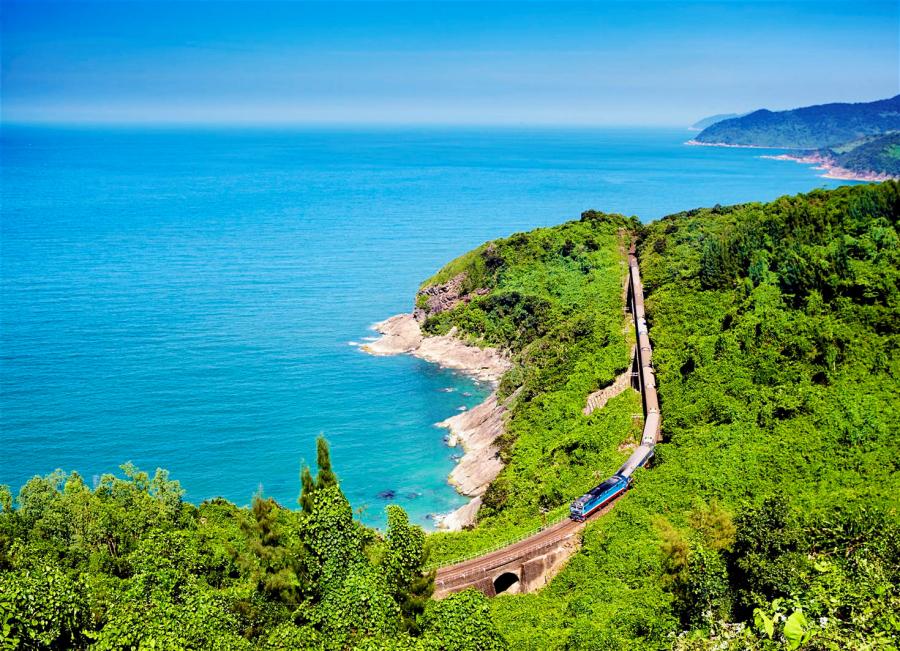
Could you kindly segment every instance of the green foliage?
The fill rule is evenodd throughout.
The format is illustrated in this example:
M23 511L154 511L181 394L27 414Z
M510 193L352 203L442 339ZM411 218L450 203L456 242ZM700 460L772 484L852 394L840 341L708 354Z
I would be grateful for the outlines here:
M453 260L446 265L433 276L423 282L420 288L423 289L444 283L461 274L465 273L465 281L461 292L466 293L488 285L491 275L490 263L493 259L493 252L489 250L491 244L487 243ZM417 307L425 307L425 303L419 303Z
M895 182L782 198L772 203L693 211L664 219L646 229L641 256L667 442L658 447L658 465L649 481L675 506L687 491L710 500L710 513L699 517L695 508L683 521L694 537L678 581L663 582L685 627L696 628L680 648L768 648L769 643L787 648L877 648L897 632L897 618L883 614L897 607L896 542L899 485L896 471L896 441L898 276L897 218L900 213L900 187ZM723 560L728 587L719 609L709 608L710 619L683 616L700 598L687 588L703 548L704 585L710 568L720 580ZM736 514L732 521L712 516L712 501ZM631 499L650 508L654 501L635 492ZM727 622L744 622L739 635Z
M323 436L319 436L317 440L317 465L318 469L317 480L317 488L323 488L329 486L337 485L337 478L331 467L330 454L327 441Z
M295 542L291 541L282 524L278 522L279 508L272 498L266 499L256 496L252 503L251 517L242 523L242 528L248 539L248 551L237 557L239 563L255 584L258 591L271 600L280 602L290 607L295 607L300 604L303 580L305 549Z
M182 502L180 486L160 470L152 478L126 463L123 478L104 476L93 491L75 474L56 473L29 481L14 502L6 500L0 513L0 539L3 561L0 572L0 649L27 648L78 649L306 649L391 648L411 650L428 640L428 648L448 648L442 633L423 622L425 607L433 587L433 576L422 576L425 535L398 506L389 508L389 529L384 539L356 522L332 470L326 444L319 443L319 483L304 471L302 511L288 511L271 499L255 496L251 509L241 509L219 498L196 507Z
M586 527L582 550L541 594L499 597L490 604L498 627L514 648L731 649L892 649L900 632L897 541L900 482L897 428L900 395L897 330L900 306L899 183L883 183L778 199L771 203L694 210L662 219L643 228L639 253L663 416L664 442L657 446L654 467L638 474L636 484L608 515ZM542 502L561 505L591 483L590 473L577 470L582 457L600 479L614 471L618 446L629 437L628 412L640 410L626 393L587 419L578 412L585 395L597 385L583 382L570 362L581 358L580 339L560 337L562 351L550 357L533 353L542 346L553 349L550 335L524 343L514 385L525 384L510 421L509 464L484 497L489 508L474 531L434 536L435 552L445 558L474 549L539 522L534 513ZM518 272L533 288L567 261L559 246ZM621 297L613 283L593 298L610 314L620 314ZM516 250L533 250L548 239L544 229L522 236ZM552 312L554 322L577 323L585 305L576 301L570 312ZM471 306L457 309L454 325L465 326ZM565 403L556 402L558 387L577 389ZM481 336L504 332L501 325L489 324ZM557 282L557 297L573 286ZM591 350L602 349L597 338L589 338Z
M387 507L388 523L384 552L381 563L389 591L402 609L404 627L415 634L421 631L418 619L423 612L434 587L434 572L423 575L423 568L427 559L424 532L418 527L410 526L407 514L399 506L391 505Z
M311 513L313 508L313 497L316 487L310 470L308 466L303 466L301 473L301 495L298 501L304 512Z
M4 642L0 641L0 648L13 648L35 646L46 648L65 649L83 643L89 632L90 621L83 587L65 575L60 568L48 563L40 567L29 568L17 573L5 572L0 575L0 625Z
M737 536L732 557L734 581L739 588L738 605L748 610L756 606L767 603L775 598L787 596L799 589L798 580L802 581L807 570L807 557L801 550L801 533L798 526L789 520L790 515L782 498L769 497L762 505L748 509L737 520Z
M501 651L507 649L507 644L491 620L488 601L480 592L470 589L450 596L440 601L434 601L429 604L425 612L424 621L429 631L424 637L420 649L431 651Z

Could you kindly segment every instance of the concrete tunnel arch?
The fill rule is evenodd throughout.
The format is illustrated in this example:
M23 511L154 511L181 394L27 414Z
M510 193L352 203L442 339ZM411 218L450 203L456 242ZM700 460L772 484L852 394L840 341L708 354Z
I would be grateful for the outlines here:
M518 592L520 577L513 572L505 572L496 578L495 578L493 582L495 593L500 594L506 592Z

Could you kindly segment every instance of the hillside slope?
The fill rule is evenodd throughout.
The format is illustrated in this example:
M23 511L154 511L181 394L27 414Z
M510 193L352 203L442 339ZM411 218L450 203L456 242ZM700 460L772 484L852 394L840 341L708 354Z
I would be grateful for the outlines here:
M451 262L422 286L425 293L445 295L428 289L452 282L470 297L443 311L429 311L423 329L434 335L455 328L460 336L509 350L514 365L500 383L501 400L510 399L506 428L498 447L505 466L484 495L477 528L473 532L441 533L430 536L434 560L445 561L468 555L540 525L543 519L566 515L573 494L593 487L601 473L611 474L628 457L621 445L632 443L641 430L631 415L641 410L638 394L630 390L609 401L604 408L585 416L586 396L611 384L629 365L633 333L623 313L623 284L628 271L625 265L630 232L639 227L637 220L588 211L577 221L493 241Z
M537 594L501 597L491 603L499 627L514 649L591 648L670 649L747 648L884 648L896 634L900 572L900 449L897 420L900 395L897 323L900 316L899 184L886 183L783 198L771 203L697 210L668 217L646 227L640 252L664 418L664 437L654 467L641 473L635 485L610 514L587 527L583 549L547 589ZM547 410L532 413L533 450L557 450L556 436L540 437L548 424L559 430L560 412ZM530 491L515 473L502 486L504 494ZM534 474L552 476L555 469L536 465ZM581 443L574 437L568 447L574 457Z
M834 158L837 166L855 173L864 173L871 172L900 178L900 131L870 139L846 151L832 151L831 154Z
M817 149L835 146L865 137L900 130L900 95L891 98L867 103L835 103L812 106L777 112L761 109L738 118L724 120L711 125L696 136L695 140L700 143L754 146L795 149Z

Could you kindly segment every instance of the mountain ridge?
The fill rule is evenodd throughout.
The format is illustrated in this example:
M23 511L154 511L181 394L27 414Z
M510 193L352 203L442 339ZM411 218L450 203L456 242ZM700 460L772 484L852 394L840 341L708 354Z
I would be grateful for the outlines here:
M709 126L696 136L695 141L704 144L736 145L809 150L835 146L868 136L879 135L900 129L900 94L893 97L871 102L847 103L831 103L801 107L784 111L773 111L763 108L749 113L741 117L726 119Z

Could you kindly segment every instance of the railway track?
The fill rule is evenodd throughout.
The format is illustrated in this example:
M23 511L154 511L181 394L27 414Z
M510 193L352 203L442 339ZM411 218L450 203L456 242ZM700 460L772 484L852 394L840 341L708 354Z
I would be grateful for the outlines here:
M500 569L518 560L538 555L547 550L570 544L580 545L580 535L587 522L597 519L612 509L618 497L593 513L584 521L580 522L567 518L538 531L533 535L477 557L439 568L436 575L436 588L443 592L457 591L490 577ZM629 478L635 468L643 465L652 454L653 448L660 438L661 418L654 374L651 361L652 353L645 316L643 289L633 243L628 251L629 279L627 299L633 317L636 335L636 352L639 369L638 375L644 414L644 425L640 446L617 472Z

